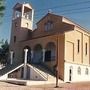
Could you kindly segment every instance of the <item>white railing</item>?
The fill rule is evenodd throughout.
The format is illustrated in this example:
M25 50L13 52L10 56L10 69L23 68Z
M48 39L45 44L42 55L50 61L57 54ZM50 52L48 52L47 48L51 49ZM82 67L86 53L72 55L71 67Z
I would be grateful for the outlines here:
M36 67L29 64L26 65L30 67L33 69L37 72L46 80L48 80L48 73L46 73L37 68Z

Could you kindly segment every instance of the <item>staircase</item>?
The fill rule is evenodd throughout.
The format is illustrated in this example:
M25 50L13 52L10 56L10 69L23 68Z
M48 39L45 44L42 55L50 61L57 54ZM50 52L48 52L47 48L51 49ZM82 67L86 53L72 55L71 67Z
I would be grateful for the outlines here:
M39 69L44 72L49 74L53 76L55 76L54 72L46 65L43 63L39 63L37 64L30 64L33 66Z
M38 72L39 72L40 75L48 78L42 81L37 81L31 80L26 82L26 85L30 86L35 85L35 86L38 85L43 85L56 84L56 78L54 74L53 75L52 71L49 71L51 70L46 67L48 66L43 66L43 65L39 63L40 64L28 64L29 66L33 68ZM63 81L59 79L58 82L59 83L63 83Z
M0 79L1 81L3 77L7 78L8 77L5 77L10 73L23 66L24 64L19 63L17 64L13 63L15 64L10 65L12 64L10 64L6 66L0 70ZM6 76L5 76L5 75L6 75Z
M53 70L50 69L52 68L49 68L46 64L42 62L41 64L40 62L40 68L41 66L44 70L45 71L50 74L50 75L55 76L55 71Z
M23 84L31 86L29 85L38 85L51 84L55 84L56 80L56 78L54 74L53 75L52 71L49 71L51 70L46 67L48 66L44 66L44 65L40 63L41 64L27 64L27 68L28 67L34 71L34 74L32 75L38 75L39 76L39 80L35 79L37 80L33 79L27 80L22 80L11 78L9 80L8 75L9 74L20 68L24 66L24 64L16 64L8 65L4 68L1 70L0 71L0 80L11 83L19 84L23 83ZM63 81L62 80L58 80L58 82L62 83Z
M37 64L31 64L31 65L38 73L39 71L39 75L40 73L44 78L45 76L45 80L48 81L55 81L56 79L56 78L53 72L46 66L41 63ZM29 63L28 65L30 65Z

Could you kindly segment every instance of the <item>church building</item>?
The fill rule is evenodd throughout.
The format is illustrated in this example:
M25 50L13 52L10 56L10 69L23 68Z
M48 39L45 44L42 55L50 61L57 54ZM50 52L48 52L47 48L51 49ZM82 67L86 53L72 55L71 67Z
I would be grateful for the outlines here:
M86 29L75 23L69 19L63 16L57 15L49 12L36 23L37 27L37 28L33 30L33 29L34 10L30 4L26 3L22 4L18 3L14 6L13 10L12 25L11 31L10 48L10 55L9 57L10 63L7 67L7 69L2 69L0 72L1 76L0 79L14 78L19 79L44 81L42 80L49 80L52 76L53 78L52 79L56 77L56 71L57 69L58 78L64 82L70 82L85 81L89 81L90 79L90 32L86 30Z

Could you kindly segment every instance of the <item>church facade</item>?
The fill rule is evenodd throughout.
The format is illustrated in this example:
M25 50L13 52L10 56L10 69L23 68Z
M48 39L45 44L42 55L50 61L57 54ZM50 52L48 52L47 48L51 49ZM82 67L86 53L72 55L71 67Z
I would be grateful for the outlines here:
M22 4L18 3L14 6L13 10L12 27L11 31L10 50L10 64L12 65L20 63L28 63L29 65L36 64L39 66L43 65L53 72L55 75L55 71L57 70L59 79L63 80L64 82L83 81L89 81L90 79L90 32L89 32L85 29L79 25L75 23L63 16L56 15L52 13L49 13L45 15L42 19L37 22L37 27L34 31L33 28L33 23L34 11L30 4ZM20 79L22 72L22 70L19 70L19 73L15 72L14 76L11 77L13 77L17 78L18 76ZM27 70L28 77L31 75L30 70ZM9 78L11 75L8 75ZM33 73L33 77L35 73ZM24 71L27 69L23 68L25 69Z

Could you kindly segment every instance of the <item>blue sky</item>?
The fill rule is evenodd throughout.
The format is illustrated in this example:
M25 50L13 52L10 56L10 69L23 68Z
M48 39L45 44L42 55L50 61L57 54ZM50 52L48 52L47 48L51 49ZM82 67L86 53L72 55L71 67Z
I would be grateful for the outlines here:
M23 3L23 2L27 2L31 4L35 10L34 23L36 22L43 16L47 13L50 8L52 12L60 15L63 15L68 18L84 27L89 30L90 30L90 4L89 0L6 0L6 7L5 14L3 19L3 23L4 24L0 25L0 40L2 39L6 39L4 40L8 39L9 42L10 38L11 25L12 17L12 9L14 5L18 2Z

